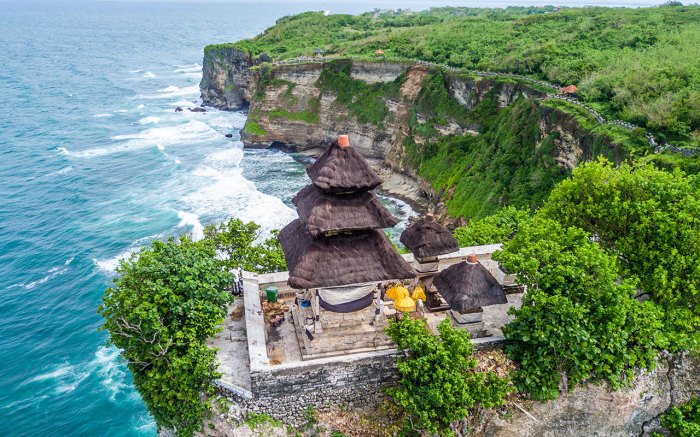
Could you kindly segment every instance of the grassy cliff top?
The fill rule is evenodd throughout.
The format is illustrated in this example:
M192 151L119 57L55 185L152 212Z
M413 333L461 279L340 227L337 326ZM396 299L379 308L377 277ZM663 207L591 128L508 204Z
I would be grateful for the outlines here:
M376 49L384 50L385 59L420 59L468 69L520 73L562 84L578 85L580 98L608 117L623 119L648 128L662 138L680 145L697 146L700 139L700 6L664 6L652 8L596 8L510 7L505 9L437 8L422 12L396 11L386 12L378 11L357 15L326 15L321 12L309 12L279 19L276 25L252 39L234 43L207 46L206 51L231 47L240 48L255 56L265 52L276 60L312 54L318 47L328 54L372 58Z

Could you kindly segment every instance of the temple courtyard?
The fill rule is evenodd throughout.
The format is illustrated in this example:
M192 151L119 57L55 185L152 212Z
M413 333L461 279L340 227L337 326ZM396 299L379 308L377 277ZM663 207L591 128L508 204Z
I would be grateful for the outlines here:
M357 324L353 334L349 336L344 331L342 339L330 332L328 336L317 334L311 342L318 342L317 349L326 349L332 352L316 354L305 353L309 340L302 328L306 319L311 316L309 308L302 308L296 304L296 291L287 285L288 273L256 274L245 272L244 277L244 295L236 298L223 325L223 329L210 343L218 349L217 358L222 376L219 382L230 392L238 393L245 398L251 398L251 372L281 368L291 369L308 364L350 360L356 357L381 356L397 352L390 341L367 345L367 338L382 337L384 323L377 330L366 324ZM510 307L519 307L523 295L522 288L514 286L513 278L503 273L490 255L501 245L490 245L464 248L455 253L439 257L439 269L442 270L465 259L468 254L477 254L479 260L507 290L507 303L483 307L483 329L478 338L473 338L472 342L480 349L487 349L501 346L504 340L501 328L513 319L508 313ZM278 287L278 306L285 309L283 321L274 326L264 312L266 289L271 286ZM460 326L447 310L432 312L426 307L423 316L432 332L437 333L437 325L448 317L454 326ZM357 344L339 347L338 341L346 342L347 338L360 339ZM403 255L407 262L413 262L413 254ZM387 322L392 316L383 315Z

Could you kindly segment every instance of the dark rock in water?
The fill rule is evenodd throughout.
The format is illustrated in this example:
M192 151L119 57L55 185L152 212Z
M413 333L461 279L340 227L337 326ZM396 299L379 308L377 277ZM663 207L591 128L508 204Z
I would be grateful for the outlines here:
M194 112L206 112L206 109L205 109L201 107L197 107L193 108L188 108L189 111Z
M176 107L178 108L175 108L175 112L181 112L184 110L180 107Z
M226 136L224 137L228 138L232 138L232 134L230 133L228 133L224 135Z

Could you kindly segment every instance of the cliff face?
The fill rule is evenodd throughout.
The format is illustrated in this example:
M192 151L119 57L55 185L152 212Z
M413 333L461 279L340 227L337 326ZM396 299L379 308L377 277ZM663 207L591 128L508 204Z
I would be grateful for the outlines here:
M291 65L264 65L239 50L213 50L206 53L201 87L203 103L223 109L238 109L249 107L249 117L241 136L246 147L262 148L280 146L302 151L326 144L340 133L348 134L353 145L367 157L379 160L395 170L415 178L425 178L445 204L461 202L457 179L461 170L453 166L446 171L453 176L442 182L434 169L445 164L434 157L440 154L442 138L464 137L460 151L474 150L468 137L480 139L481 150L505 156L513 151L498 151L506 147L520 147L522 165L529 166L528 172L534 172L530 160L545 168L545 175L534 175L532 179L539 185L527 187L523 192L536 192L549 189L581 161L603 154L616 161L622 160L622 151L608 139L587 131L570 115L542 104L544 93L518 82L487 79L449 73L419 65L378 62L335 61L327 63L314 62ZM513 187L492 181L493 186L478 199L468 200L475 204L487 202L486 208L472 207L466 210L449 210L452 216L474 217L487 214L506 202L526 206L526 201L516 201L500 194L511 192ZM512 133L491 125L492 121L510 111L512 120L498 121ZM442 161L452 161L452 155L444 152Z
M528 402L524 404L525 409L535 420L516 409L510 417L501 417L494 415L486 420L480 433L485 436L509 436L513 437L550 436L648 436L653 432L661 432L660 416L670 408L685 403L692 397L700 395L700 385L697 375L700 370L700 359L684 353L660 360L658 367L652 371L638 373L630 386L616 391L611 391L605 384L581 386L553 401L541 403L537 402Z
M203 64L203 76L200 84L201 96L204 103L208 105L227 110L236 110L246 107L252 99L256 84L257 76L252 69L259 60L253 59L243 51L235 49L218 49L206 51Z
M381 125L359 121L346 105L337 103L338 96L335 92L323 89L319 85L324 68L321 64L304 64L274 68L267 77L260 81L263 86L258 89L258 95L251 101L249 117L251 121L243 132L242 141L249 147L268 147L273 144L280 143L298 150L304 150L316 147L333 139L340 133L348 134L354 147L361 151L365 157L391 161L391 151L393 146L398 143L405 126L411 103L420 87L422 73L421 69L411 69L399 95L385 99L388 114ZM390 83L409 70L408 66L393 64L354 64L350 70L350 78L369 84Z

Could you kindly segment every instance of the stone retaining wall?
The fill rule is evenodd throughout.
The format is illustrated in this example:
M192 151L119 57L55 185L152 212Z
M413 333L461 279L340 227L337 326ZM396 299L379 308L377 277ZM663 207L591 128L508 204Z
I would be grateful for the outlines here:
M332 405L363 406L380 404L383 396L383 388L396 382L400 378L395 367L396 358L402 354L394 350L352 355L275 366L265 370L251 372L252 400L219 385L220 393L235 401L246 410L267 414L295 426L302 426L305 422L304 414L310 405L322 412Z

